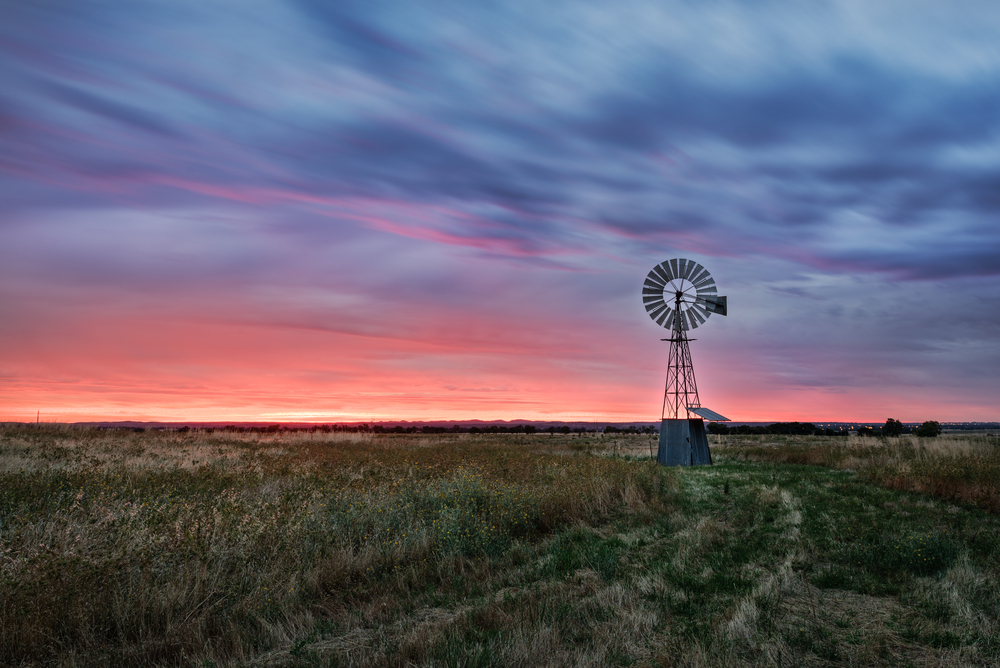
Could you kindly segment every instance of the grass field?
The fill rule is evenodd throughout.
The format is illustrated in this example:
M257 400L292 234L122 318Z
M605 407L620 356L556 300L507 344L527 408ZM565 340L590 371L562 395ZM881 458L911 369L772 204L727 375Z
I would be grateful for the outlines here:
M714 467L666 470L649 461L650 436L278 434L116 432L52 427L0 426L0 661L13 666L536 666L796 666L800 665L989 666L1000 664L1000 518L996 513L999 442L985 437L882 442L813 437L712 437Z

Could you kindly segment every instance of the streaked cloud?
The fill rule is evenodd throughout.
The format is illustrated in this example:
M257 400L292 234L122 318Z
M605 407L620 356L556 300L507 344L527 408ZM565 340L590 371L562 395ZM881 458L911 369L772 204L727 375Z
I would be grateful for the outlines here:
M0 349L0 393L10 420L38 405L81 415L104 404L149 415L273 414L294 405L316 413L438 417L653 416L657 415L664 363L657 332L639 307L638 287L650 266L668 257L692 256L711 269L734 311L707 324L694 351L707 404L741 419L996 419L997 389L983 371L1000 369L992 343L1000 316L1000 101L999 11L989 4L826 2L802 7L739 3L493 3L302 3L23 3L4 7L0 38ZM270 390L251 387L249 377L267 378Z

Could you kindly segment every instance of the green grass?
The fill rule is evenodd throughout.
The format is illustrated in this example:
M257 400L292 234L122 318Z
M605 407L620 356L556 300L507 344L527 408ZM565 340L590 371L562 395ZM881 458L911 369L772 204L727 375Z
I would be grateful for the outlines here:
M933 438L910 436L882 438L856 438L784 436L732 436L712 437L715 443L724 447L729 457L750 461L819 465L856 471L866 480L895 489L923 492L948 500L973 505L993 513L1000 513L1000 436L948 434Z
M923 470L902 454L802 438L712 445L716 466L666 470L648 460L649 437L485 435L259 435L96 432L76 429L0 427L0 654L9 665L144 666L397 666L940 665L996 665L1000 657L1000 518L969 502L900 489L871 470L933 471L934 456L959 469L991 455L971 447L922 453Z

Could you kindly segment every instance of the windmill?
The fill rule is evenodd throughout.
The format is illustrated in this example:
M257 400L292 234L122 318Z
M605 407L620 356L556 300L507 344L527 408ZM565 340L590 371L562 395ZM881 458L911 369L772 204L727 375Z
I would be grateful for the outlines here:
M729 421L723 416L701 406L689 346L688 332L702 324L713 314L727 316L727 296L718 296L715 282L707 270L696 262L684 259L672 259L659 264L649 272L643 286L643 302L648 315L659 325L671 331L671 337L663 340L670 344L657 459L660 464L670 466L682 466L712 464L703 419L713 421Z

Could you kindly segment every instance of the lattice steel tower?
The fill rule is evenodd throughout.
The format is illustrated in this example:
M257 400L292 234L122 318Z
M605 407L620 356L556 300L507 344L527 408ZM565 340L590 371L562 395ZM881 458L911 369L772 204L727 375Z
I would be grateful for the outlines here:
M665 391L661 419L686 419L688 416L687 407L701 408L689 345L689 340L680 318L673 318L673 329L671 338L661 340L670 342ZM675 313L681 311L682 292L677 292L675 298Z

